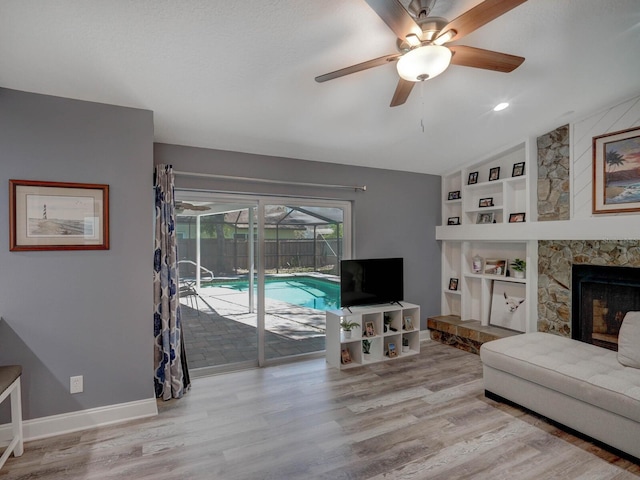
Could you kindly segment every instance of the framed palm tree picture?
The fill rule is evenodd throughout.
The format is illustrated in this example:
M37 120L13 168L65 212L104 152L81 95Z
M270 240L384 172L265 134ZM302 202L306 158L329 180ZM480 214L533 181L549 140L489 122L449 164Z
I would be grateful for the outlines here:
M599 214L640 211L640 127L601 135L593 138L592 146L593 150L593 214Z

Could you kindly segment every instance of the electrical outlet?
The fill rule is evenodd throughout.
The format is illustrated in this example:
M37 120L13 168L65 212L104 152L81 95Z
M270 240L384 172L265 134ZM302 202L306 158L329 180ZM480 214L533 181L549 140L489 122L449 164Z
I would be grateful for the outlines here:
M83 376L79 375L81 376L74 376L70 377L70 393L72 394L79 393L83 392Z

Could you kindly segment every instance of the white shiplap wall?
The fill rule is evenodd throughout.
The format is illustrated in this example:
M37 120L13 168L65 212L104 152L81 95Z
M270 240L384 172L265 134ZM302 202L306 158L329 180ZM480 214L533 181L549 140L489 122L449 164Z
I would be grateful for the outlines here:
M640 126L640 95L601 111L573 124L571 133L572 155L572 175L573 181L572 190L573 194L572 203L572 219L578 220L592 217L592 137L608 133Z

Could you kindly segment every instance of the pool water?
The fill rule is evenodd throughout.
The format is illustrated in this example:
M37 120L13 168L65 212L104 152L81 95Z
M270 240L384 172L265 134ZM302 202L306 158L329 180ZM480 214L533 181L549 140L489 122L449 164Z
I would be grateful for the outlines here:
M299 306L321 310L329 310L339 308L340 302L340 287L339 283L310 277L296 277L294 278L267 278L265 282L265 296L272 299ZM236 282L227 282L218 286L225 288L231 288L235 290L244 292L248 290L248 281L238 281Z

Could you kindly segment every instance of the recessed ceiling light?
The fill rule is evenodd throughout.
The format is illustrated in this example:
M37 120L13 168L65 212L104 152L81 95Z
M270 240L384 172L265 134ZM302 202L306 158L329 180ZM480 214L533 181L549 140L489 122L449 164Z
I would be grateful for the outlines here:
M492 109L497 112L506 109L509 105L509 103L507 102L503 102L498 104Z

